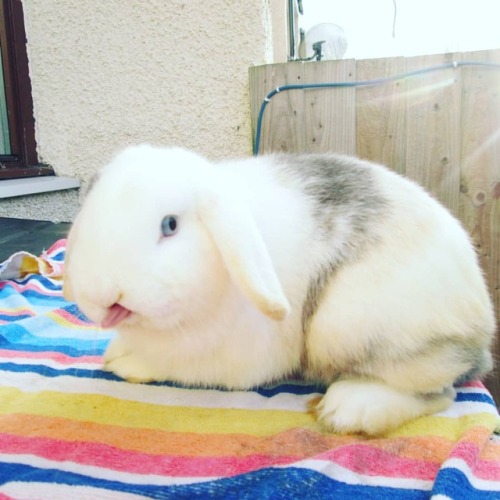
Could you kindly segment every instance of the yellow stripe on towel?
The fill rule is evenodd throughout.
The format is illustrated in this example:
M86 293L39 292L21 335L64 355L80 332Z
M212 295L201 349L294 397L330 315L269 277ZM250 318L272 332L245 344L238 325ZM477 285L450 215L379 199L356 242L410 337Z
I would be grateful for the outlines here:
M387 435L388 438L424 436L429 437L433 436L447 439L451 441L458 441L463 434L468 430L478 425L487 428L493 432L499 422L498 416L491 413L482 412L474 414L457 417L434 416L422 417L409 422Z
M43 391L36 393L26 393L14 388L0 388L0 401L9 402L0 408L0 414L26 414L59 417L108 425L115 425L133 428L153 429L172 432L194 432L228 434L240 433L258 436L267 436L293 428L316 426L314 416L308 413L285 410L261 410L212 408L159 405L122 400L106 396L91 394L63 394L51 391ZM164 399L168 400L168 388Z

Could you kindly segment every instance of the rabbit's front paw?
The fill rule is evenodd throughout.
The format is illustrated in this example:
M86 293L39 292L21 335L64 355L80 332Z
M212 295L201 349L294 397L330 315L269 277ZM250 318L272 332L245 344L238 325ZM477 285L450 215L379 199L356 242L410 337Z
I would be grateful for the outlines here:
M104 364L106 365L110 362L118 358L130 353L130 350L123 341L120 336L116 336L110 341L104 354Z
M155 376L151 373L151 369L146 362L137 357L134 353L127 349L127 348L118 336L110 344L104 356L104 370L109 371L130 382L137 383L141 383L150 382L155 380Z
M446 393L427 396L403 392L376 381L345 379L334 383L330 386L317 408L319 421L327 428L335 432L344 433L362 433L370 435L380 435L388 432L398 427L406 421L446 409L453 402L453 395Z

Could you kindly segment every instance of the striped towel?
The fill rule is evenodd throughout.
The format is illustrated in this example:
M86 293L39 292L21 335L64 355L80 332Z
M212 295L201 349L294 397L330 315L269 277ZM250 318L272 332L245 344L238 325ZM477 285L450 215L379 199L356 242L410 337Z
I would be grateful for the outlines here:
M280 498L447 499L500 499L500 440L492 433L500 421L496 407L485 387L478 382L459 388L455 404L445 412L411 422L382 439L338 435L322 432L310 410L311 403L320 398L324 388L293 380L251 391L198 390L167 383L131 384L101 370L101 355L114 332L101 330L86 319L73 304L62 299L61 282L65 245L64 239L39 258L20 252L0 265L0 498L84 499L193 498Z

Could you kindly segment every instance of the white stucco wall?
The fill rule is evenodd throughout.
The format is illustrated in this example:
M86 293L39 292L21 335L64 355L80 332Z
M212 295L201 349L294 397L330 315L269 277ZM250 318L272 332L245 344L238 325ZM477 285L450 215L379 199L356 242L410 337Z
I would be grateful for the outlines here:
M270 2L266 0L42 0L23 0L36 125L36 137L40 160L53 166L59 175L72 175L84 180L122 146L145 141L167 145L180 145L194 149L212 158L248 155L251 151L251 138L248 87L248 68L252 65L273 62L273 39ZM284 0L272 0L274 10L283 11Z

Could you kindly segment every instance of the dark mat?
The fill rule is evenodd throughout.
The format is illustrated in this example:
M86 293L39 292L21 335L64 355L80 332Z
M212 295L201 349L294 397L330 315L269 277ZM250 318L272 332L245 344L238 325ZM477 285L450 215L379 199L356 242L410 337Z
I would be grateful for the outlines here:
M21 251L26 251L38 256L42 251L47 249L56 241L67 236L71 223L66 222L56 223L48 221L41 221L0 217L0 263L16 252Z

